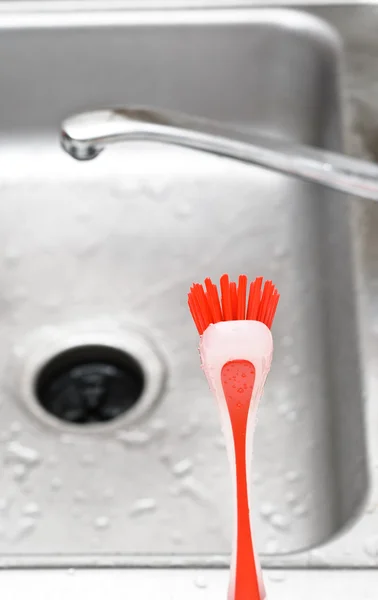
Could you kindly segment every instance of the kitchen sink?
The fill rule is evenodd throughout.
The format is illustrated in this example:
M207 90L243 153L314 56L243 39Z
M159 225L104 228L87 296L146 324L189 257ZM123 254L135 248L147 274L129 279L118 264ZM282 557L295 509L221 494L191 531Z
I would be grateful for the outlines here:
M0 337L1 426L0 563L3 567L213 567L227 567L231 536L231 502L227 461L216 408L199 365L197 336L185 303L191 282L227 273L272 278L282 296L273 331L276 352L259 415L252 469L255 536L264 567L280 570L333 567L372 567L378 562L378 537L373 535L378 517L373 430L375 322L368 310L376 292L376 207L308 183L220 157L145 142L114 147L87 164L74 161L58 147L61 120L79 111L133 104L150 105L206 117L292 141L338 151L358 138L361 154L367 128L352 132L349 93L359 68L351 23L359 23L354 7L300 7L301 11L267 8L195 10L84 10L18 8L0 5L0 74L1 187L0 228L2 247ZM190 598L201 597L206 586L196 585ZM349 40L346 66L341 41ZM367 23L375 9L361 10Z

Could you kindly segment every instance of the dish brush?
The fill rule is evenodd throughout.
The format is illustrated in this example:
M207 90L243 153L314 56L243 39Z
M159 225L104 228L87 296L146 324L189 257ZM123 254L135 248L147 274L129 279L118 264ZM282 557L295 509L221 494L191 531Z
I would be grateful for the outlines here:
M193 284L188 295L188 303L194 321L200 335L200 353L202 366L211 390L217 401L230 464L236 509L228 596L228 600L265 600L266 596L259 560L253 546L250 518L250 504L249 491L251 487L249 466L252 458L253 439L258 405L271 364L273 351L271 328L279 299L279 294L271 281L266 281L263 287L263 277L258 277L250 285L247 302L247 276L239 275L238 284L231 281L226 273L220 278L221 300L216 286L209 277L204 281L204 287L200 284Z

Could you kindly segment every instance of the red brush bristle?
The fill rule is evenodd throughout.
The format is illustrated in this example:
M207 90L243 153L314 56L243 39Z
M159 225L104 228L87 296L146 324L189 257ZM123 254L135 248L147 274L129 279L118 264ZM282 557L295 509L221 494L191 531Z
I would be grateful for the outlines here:
M231 282L230 285L231 307L232 305L232 319L235 320L237 319L238 306L238 302L237 287L235 282Z
M190 292L188 296L188 303L191 314L195 324L199 333L202 334L203 330L202 324L201 322L195 302L193 294Z
M272 282L270 281L266 281L264 287L262 295L260 304L258 310L256 319L262 322L265 322L268 305L271 295Z
M238 299L237 313L236 318L239 320L244 320L246 311L246 300L247 278L245 275L240 275L238 285Z
M221 296L222 308L223 316L223 320L233 320L232 305L230 287L229 276L226 274L220 278Z
M201 284L193 284L188 295L189 308L196 326L201 336L210 324L230 320L255 320L263 322L267 327L271 328L277 307L280 295L271 281L266 281L262 290L263 277L258 277L250 284L248 302L247 298L247 278L244 274L239 276L238 285L234 282L230 282L229 277L226 273L220 278L221 301L220 301L217 287L208 277L205 281L205 290Z
M205 331L206 327L203 318L200 306L198 302L196 291L195 287L193 286L190 291L188 298L189 303L189 307L198 330L201 334Z
M270 308L268 316L266 321L266 325L270 328L271 328L275 314L280 296L279 295L276 289L273 294L272 299L270 304Z
M247 320L256 320L259 307L261 299L261 288L263 279L262 277L258 277L251 283L247 311Z
M222 320L222 314L217 288L212 282L210 278L205 279L206 295L211 313L212 317L212 322L214 323L218 322Z

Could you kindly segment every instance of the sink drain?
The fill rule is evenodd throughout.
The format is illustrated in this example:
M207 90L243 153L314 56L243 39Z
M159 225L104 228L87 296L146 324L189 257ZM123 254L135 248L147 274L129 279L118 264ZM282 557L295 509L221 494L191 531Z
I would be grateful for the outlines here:
M113 420L131 409L138 401L143 393L144 385L144 374L141 366L133 357L116 349L103 346L84 346L68 350L54 357L41 371L37 379L35 389L36 396L41 405L47 412L64 421L84 425L88 423L99 423Z
M58 327L47 327L33 333L14 349L13 363L8 366L14 394L34 417L45 424L61 431L99 433L129 426L144 417L162 397L165 387L167 376L166 364L159 349L147 334L130 326L121 329L111 324L105 325L94 321Z

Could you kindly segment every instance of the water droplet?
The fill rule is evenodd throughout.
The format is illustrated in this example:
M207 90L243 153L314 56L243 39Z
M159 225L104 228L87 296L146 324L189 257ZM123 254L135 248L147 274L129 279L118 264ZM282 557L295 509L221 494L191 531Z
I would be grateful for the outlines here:
M307 504L303 503L295 506L294 506L292 511L294 516L300 517L305 515L308 514L309 510L309 508Z
M181 482L180 488L180 492L187 493L192 499L201 504L203 503L207 503L209 499L207 492L203 485L197 480L192 476L186 476Z
M174 484L169 486L168 490L171 496L175 496L175 497L179 496L180 492L180 487L176 484Z
M87 498L87 495L81 490L77 490L74 494L74 501L79 503L83 503L86 502Z
M95 464L95 458L93 454L91 453L85 453L81 458L81 463L85 466L91 466Z
M176 215L181 218L186 218L190 216L192 211L191 206L188 202L180 202L180 203L176 205L175 210Z
M275 509L273 505L269 502L263 502L260 507L260 515L265 519L269 518L273 514L274 514Z
M36 450L23 445L17 441L13 441L8 443L6 450L7 450L7 460L17 460L30 467L38 465L41 461L40 454Z
M196 458L196 459L199 464L203 464L205 461L206 460L204 454L202 453L197 453Z
M310 551L309 559L309 564L312 566L320 567L321 566L329 567L329 563L325 557L324 557L320 551L316 550L311 550L313 551Z
M225 449L226 447L226 442L223 436L219 436L215 438L214 443L217 448Z
M285 476L286 480L289 482L295 482L299 480L300 478L300 474L296 471L291 470L293 471L288 471Z
M267 554L278 554L279 548L278 541L275 539L269 539L266 543L264 547L264 552Z
M106 529L109 527L110 521L108 517L104 516L100 516L95 519L94 524L95 528L101 530Z
M208 587L208 583L206 579L203 575L197 575L193 582L195 586L196 587L200 589L205 589Z
M255 472L252 476L252 480L253 484L258 485L261 483L262 479L261 474L257 472Z
M7 442L10 438L9 432L2 431L4 432L0 432L0 443Z
M76 571L75 568L68 568L70 569L66 569L68 570L66 571L68 575L72 576L75 575Z
M50 455L47 460L48 467L49 466L56 466L58 463L58 457L55 455Z
M268 571L268 577L270 581L275 582L281 582L285 581L286 577L285 572L282 570L279 570L275 571Z
M167 428L167 423L162 419L156 419L151 423L150 427L154 438L158 438L164 435L167 431L168 427Z
M283 258L285 257L287 253L287 249L285 245L281 244L278 244L274 249L274 256L277 258Z
M201 425L200 424L198 420L194 418L193 417L190 421L181 427L179 435L183 439L191 437L199 430Z
M297 500L297 495L296 493L292 491L288 491L285 495L285 499L288 504L294 504Z
M40 514L40 509L37 503L33 502L30 502L24 506L22 510L23 514L26 515L31 516L35 516Z
M173 543L177 545L179 545L183 543L183 536L181 532L176 530L171 533L171 538Z
M290 422L294 422L297 421L298 417L298 412L294 410L290 410L286 415L286 420Z
M290 366L289 371L293 376L296 376L300 374L301 372L301 367L297 364L295 364Z
M22 426L20 422L16 421L15 421L11 423L10 427L10 431L12 435L18 435L22 430Z
M378 537L377 535L373 535L366 540L364 544L364 549L366 553L370 558L374 558L374 559L378 558Z
M109 487L104 490L103 495L104 498L109 500L114 498L115 494L115 492L113 488Z
M58 477L53 477L50 484L52 489L56 491L60 489L62 486L62 480Z
M162 463L169 466L172 457L172 453L173 453L171 448L167 446L161 450L159 457Z
M20 539L27 536L31 534L35 528L36 524L36 518L29 516L25 516L20 519L17 524L15 534L15 539Z
M156 510L157 506L155 499L151 498L143 498L136 501L131 508L129 512L130 516L138 516L143 514L152 512Z
M278 414L284 416L288 414L291 409L291 406L286 402L280 402L282 403L278 404L277 409Z
M7 510L10 504L9 499L5 498L0 498L0 512L3 512Z
M270 518L270 522L272 526L276 529L284 530L289 528L290 524L290 518L285 515L280 514L278 513L274 513Z
M21 253L19 249L17 247L13 246L9 246L7 247L6 247L3 253L3 258L5 263L9 266L16 266L19 262L21 257Z
M71 435L67 434L62 434L60 437L61 444L62 443L66 445L73 445L74 441L73 437Z
M122 431L117 434L117 439L123 443L128 446L144 446L148 444L151 439L150 434L143 431L135 430L133 431Z
M192 461L191 460L187 458L180 461L175 464L172 468L172 472L175 476L179 477L185 475L186 475L191 472L193 465Z
M23 464L17 464L12 467L13 478L17 481L23 481L27 475L28 473L26 466Z

